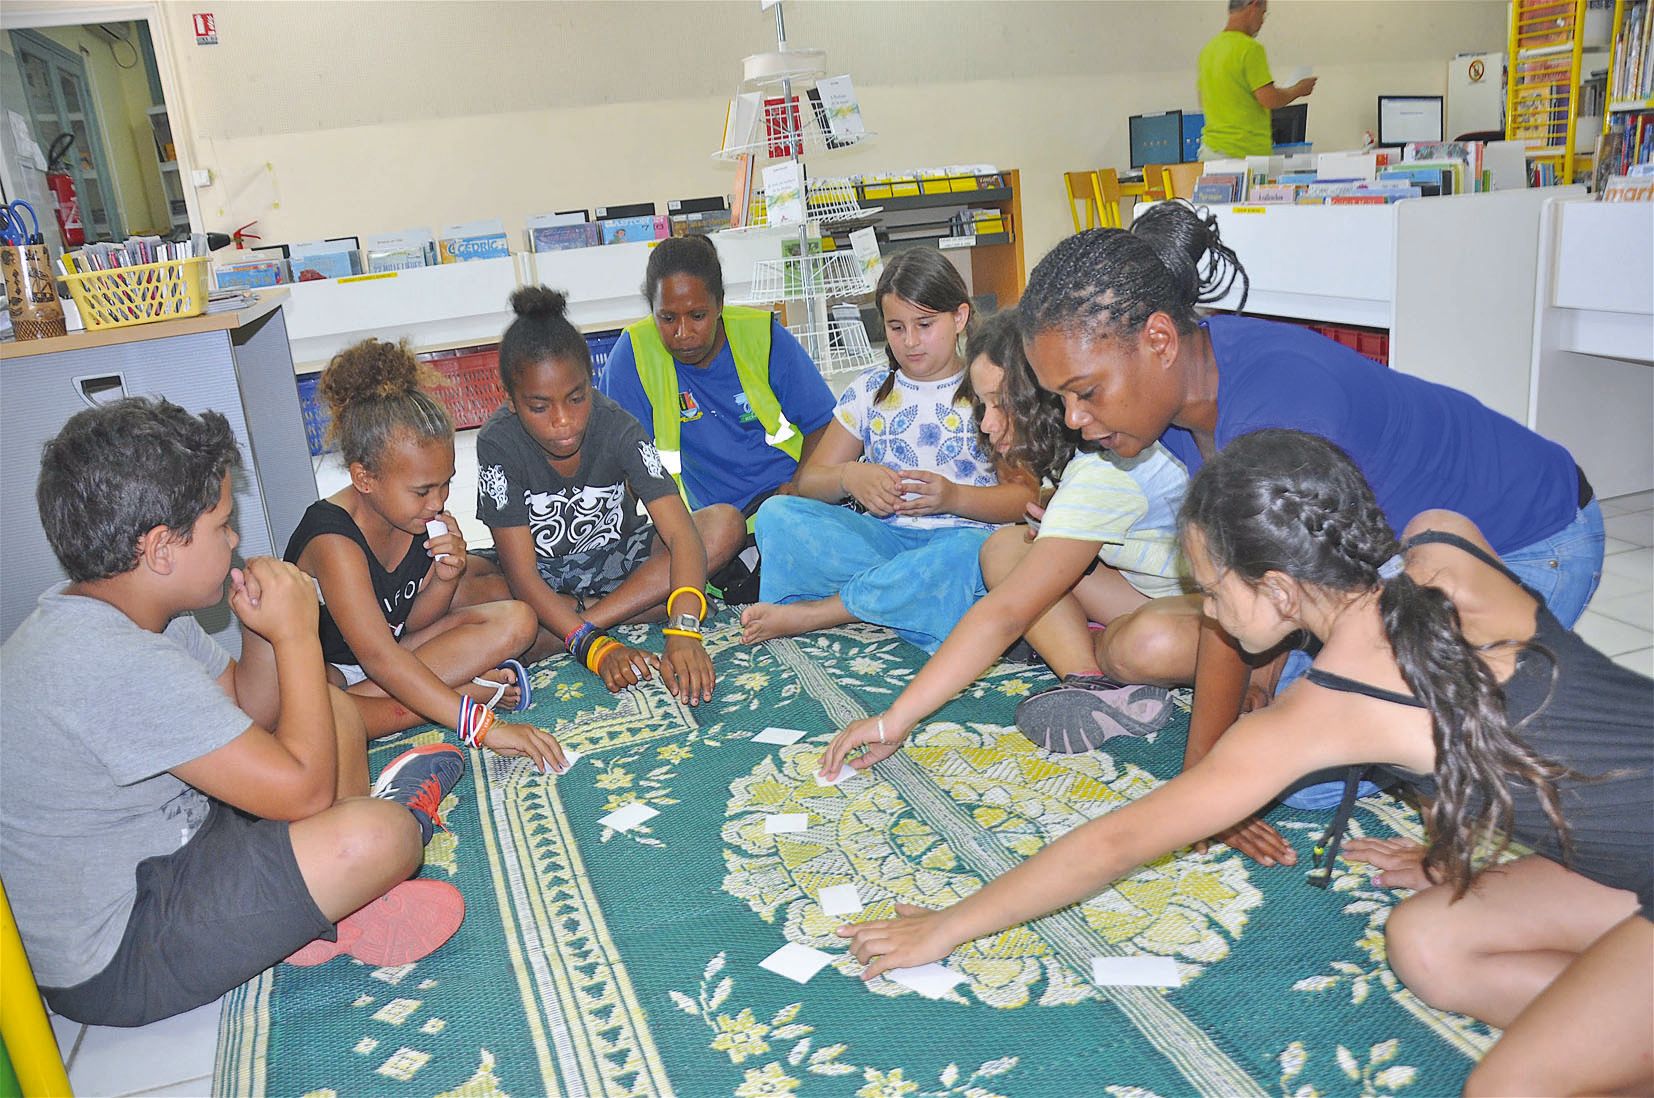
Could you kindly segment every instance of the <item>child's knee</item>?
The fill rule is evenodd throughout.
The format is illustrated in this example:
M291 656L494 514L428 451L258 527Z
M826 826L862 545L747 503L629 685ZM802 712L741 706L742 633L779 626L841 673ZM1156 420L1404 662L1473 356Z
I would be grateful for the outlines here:
M515 600L509 600L499 604L502 608L501 632L507 640L508 655L513 655L526 649L535 639L539 630L539 622L534 610L527 603Z
M1386 954L1391 968L1412 993L1436 1009L1452 1009L1453 989L1457 981L1454 973L1461 958L1462 945L1447 923L1437 887L1411 896L1392 911L1386 923Z
M1098 659L1104 670L1121 682L1153 681L1167 677L1168 670L1192 662L1195 636L1184 637L1171 623L1133 613L1112 623L1097 639Z
M715 504L697 511L695 516L709 555L719 557L725 561L739 550L746 537L746 519L738 509L728 504Z
M754 526L755 534L761 541L776 538L786 539L793 532L791 528L794 524L803 521L812 501L801 497L786 495L773 495L762 504L757 512Z
M403 805L373 797L357 797L338 803L332 811L339 814L334 827L335 858L362 874L392 881L404 879L417 868L424 856L420 826Z
M1026 554L1029 544L1025 539L1023 526L1012 525L999 528L983 542L979 554L980 565L983 578L988 587L992 588L1003 582Z

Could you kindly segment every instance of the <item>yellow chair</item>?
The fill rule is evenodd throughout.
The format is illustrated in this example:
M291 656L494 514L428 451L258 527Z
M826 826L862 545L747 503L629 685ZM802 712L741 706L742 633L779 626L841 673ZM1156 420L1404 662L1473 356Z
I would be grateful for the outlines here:
M1168 198L1192 199L1197 180L1203 173L1203 164L1198 162L1164 166L1164 189Z
M1101 205L1102 213L1101 223L1104 228L1122 228L1121 203L1124 196L1117 170L1113 168L1104 168L1096 170L1102 201Z
M2 884L0 884L0 1034L25 1098L53 1098L72 1095L59 1049L26 955Z
M1064 184L1075 233L1094 228L1100 227L1103 215L1100 185L1095 171L1064 171ZM1082 207L1084 212L1083 224L1081 213Z
M1144 186L1143 200L1149 202L1164 201L1168 197L1166 191L1166 164L1147 164L1143 166Z

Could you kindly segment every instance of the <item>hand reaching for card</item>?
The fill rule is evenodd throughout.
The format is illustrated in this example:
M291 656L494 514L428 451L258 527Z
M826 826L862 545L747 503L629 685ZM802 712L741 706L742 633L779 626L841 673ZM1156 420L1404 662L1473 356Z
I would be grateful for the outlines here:
M862 975L863 980L870 980L892 969L910 968L937 961L947 956L958 943L948 932L948 910L933 911L903 903L896 903L897 918L842 926L836 932L839 936L851 939L849 951L867 966Z

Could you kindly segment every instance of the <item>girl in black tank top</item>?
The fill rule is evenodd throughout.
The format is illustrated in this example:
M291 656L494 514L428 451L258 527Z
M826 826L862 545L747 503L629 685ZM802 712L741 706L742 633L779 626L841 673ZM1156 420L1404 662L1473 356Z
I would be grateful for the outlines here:
M1469 1093L1542 1094L1620 1092L1654 1085L1654 927L1649 863L1654 859L1654 682L1615 665L1566 630L1483 549L1478 530L1462 516L1434 511L1413 520L1422 531L1407 558L1358 468L1332 443L1300 432L1268 430L1237 439L1204 466L1190 485L1181 518L1184 548L1209 616L1249 652L1264 653L1302 629L1324 642L1315 669L1268 707L1241 718L1202 760L1140 800L1082 825L953 907L843 928L870 976L939 959L957 945L1075 903L1141 864L1244 822L1305 774L1328 768L1391 767L1423 793L1428 848L1400 839L1350 842L1347 860L1371 861L1384 871L1380 883L1419 890L1389 913L1385 931L1390 966L1413 993L1434 1007L1470 1014L1505 1032L1466 1083ZM1489 850L1512 838L1539 852L1494 866Z
M529 676L515 657L532 643L537 629L532 609L519 602L502 600L454 609L455 595L468 560L457 520L444 509L454 469L453 429L445 409L420 386L429 373L403 346L368 340L334 357L318 385L333 417L330 432L352 477L349 486L309 507L287 545L285 557L315 578L321 598L320 639L336 685L346 687L362 715L370 738L431 722L454 729L464 743L530 758L539 769L561 771L565 760L555 738L530 725L495 722L494 706L528 708Z

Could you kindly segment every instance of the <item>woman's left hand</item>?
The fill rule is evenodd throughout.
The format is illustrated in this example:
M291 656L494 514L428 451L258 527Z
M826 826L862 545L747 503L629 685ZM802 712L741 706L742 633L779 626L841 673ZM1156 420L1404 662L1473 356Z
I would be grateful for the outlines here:
M825 776L836 775L846 762L848 755L858 747L866 748L861 755L848 763L855 769L864 770L887 758L898 750L907 737L907 732L892 727L888 716L864 718L853 722L844 728L831 742L823 755L820 773ZM880 719L886 723L881 736Z
M436 537L428 537L424 543L428 553L434 558L435 578L442 582L456 582L464 573L467 563L467 548L458 523L451 513L444 511L437 517L447 526L447 533Z
M693 706L711 699L715 680L714 668L701 640L689 637L667 636L659 673L664 684L674 697Z
M947 924L948 910L933 911L903 903L896 903L897 918L842 926L836 932L841 937L851 938L850 952L867 966L862 976L865 982L893 969L913 967L940 960L948 955L958 943L949 934Z
M947 478L936 473L922 470L906 470L901 473L903 495L896 505L895 513L901 515L951 514L957 511L957 485Z

